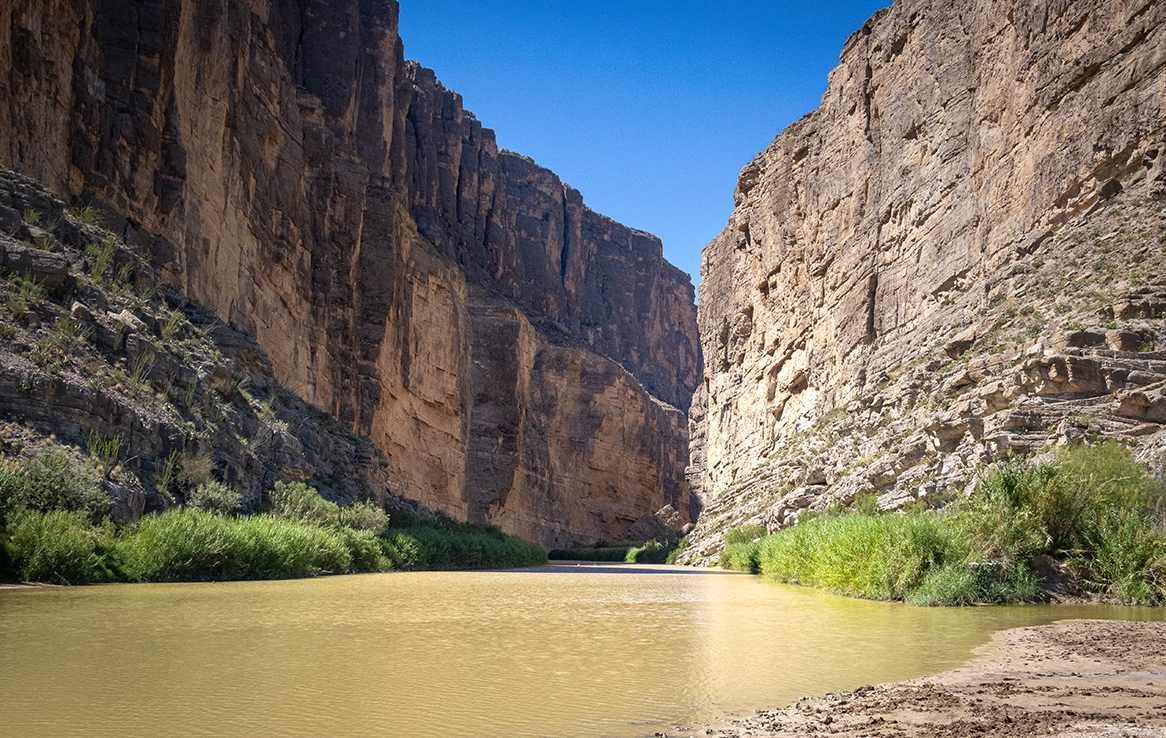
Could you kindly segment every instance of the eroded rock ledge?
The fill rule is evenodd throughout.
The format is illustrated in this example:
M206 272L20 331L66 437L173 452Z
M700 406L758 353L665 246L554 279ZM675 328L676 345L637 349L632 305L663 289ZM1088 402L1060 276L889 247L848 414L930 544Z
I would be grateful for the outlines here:
M731 222L703 254L699 309L706 374L691 411L693 489L708 505L688 550L688 561L705 560L719 551L724 528L754 522L775 531L795 521L800 510L875 492L884 510L968 482L989 461L1099 434L1137 441L1141 461L1152 461L1164 446L1162 381L1166 381L1161 199L1166 187L1166 73L1166 7L1154 2L1061 1L1036 5L1008 0L971 4L901 0L875 16L848 40L819 108L792 125L741 171Z

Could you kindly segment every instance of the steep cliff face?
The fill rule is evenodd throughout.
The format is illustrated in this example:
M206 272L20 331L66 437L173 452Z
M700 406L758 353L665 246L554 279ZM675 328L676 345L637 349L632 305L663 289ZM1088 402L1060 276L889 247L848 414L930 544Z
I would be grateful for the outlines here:
M659 241L589 212L579 194L527 159L498 150L493 137L430 72L404 60L393 0L214 2L199 0L28 0L0 13L0 144L7 163L80 202L92 202L123 219L114 223L130 242L147 247L168 280L259 340L283 384L368 436L387 454L391 491L475 521L494 521L547 545L623 535L631 520L671 503L687 512L683 417L701 370L691 286L685 276L662 260ZM629 419L643 441L559 464L557 451L581 414L593 414L605 429ZM476 379L512 380L521 437L476 435L496 431ZM479 343L498 304L511 309L524 337L513 352ZM492 470L490 490L474 489L493 443L515 446L513 486ZM559 510L587 508L577 497L601 487L619 508L556 519ZM603 386L580 392L563 366L605 366L589 376Z
M936 480L966 483L981 464L1011 452L1033 451L1058 438L1056 417L1039 442L1025 429L1041 420L1039 411L1018 422L1019 407L1115 396L1101 413L1117 417L1119 393L1160 380L1154 364L1133 368L1095 362L1075 369L1021 366L1029 358L1057 365L1055 355L1153 348L1153 341L1105 342L1106 329L1149 338L1161 331L1155 312L1121 314L1123 293L1155 294L1153 257L1160 252L1155 206L1144 198L1161 194L1166 178L1166 7L1157 2L1092 0L942 2L898 0L848 39L819 108L792 125L740 172L731 222L703 254L699 312L706 377L692 408L694 483L712 508L698 533L693 557L716 550L715 531L750 519L780 529L802 508L873 491L887 507L936 490ZM1085 237L1061 238L1101 203L1125 190L1122 202L1140 215L1121 226L1138 248L1109 254L1119 272L1095 269L1102 247ZM1095 323L1099 342L1071 337ZM1044 272L1073 260L1069 274ZM1121 319L1150 319L1145 325L1116 325ZM1091 288L1106 291L1098 300L1083 299Z

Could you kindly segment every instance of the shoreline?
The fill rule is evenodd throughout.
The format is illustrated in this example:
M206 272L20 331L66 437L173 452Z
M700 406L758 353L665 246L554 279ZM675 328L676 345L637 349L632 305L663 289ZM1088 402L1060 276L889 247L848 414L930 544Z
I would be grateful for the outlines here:
M805 698L782 709L759 711L753 716L692 728L675 734L719 738L826 735L848 738L921 738L925 736L1071 736L1075 738L1166 738L1166 621L1075 620L997 632L967 666L928 677L832 693L823 697Z

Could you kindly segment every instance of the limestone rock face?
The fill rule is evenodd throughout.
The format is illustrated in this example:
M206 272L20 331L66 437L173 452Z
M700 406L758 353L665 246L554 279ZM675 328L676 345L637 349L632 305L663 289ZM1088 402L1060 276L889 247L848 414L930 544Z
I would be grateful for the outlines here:
M1052 341L1053 317L1077 315L1101 336L1082 351L1108 350L1105 319L1082 308L1089 290L1106 289L1109 317L1150 315L1153 300L1138 293L1158 276L1095 270L1105 252L1086 235L1074 240L1084 251L1073 255L1059 235L1125 189L1130 208L1166 188L1166 7L1156 2L1087 0L948 2L897 0L848 39L819 107L786 129L740 173L731 221L703 255L699 315L705 362L705 384L693 404L692 480L707 504L729 494L737 502L718 506L721 527L763 514L774 506L792 512L821 498L852 498L855 491L836 486L856 468L871 469L869 490L920 489L902 476L926 460L915 481L933 483L945 457L969 435L983 445L993 413L1014 407L1029 390L988 392L985 376L961 378L943 370L952 361L973 362L989 351L1020 354L1042 333ZM1072 258L1078 274L1063 283L1069 301L1007 346L998 337L1041 284L1017 283L1019 262L1032 274ZM856 436L849 451L822 435L863 411L861 426L873 434L928 402L951 402L977 386L993 399L984 411L953 409L951 421L936 420L929 440L931 411L873 445ZM1064 382L1050 342L1036 353L1056 365L1045 391L1075 398L1093 391L1125 391L1118 359L1098 363L1092 387ZM1138 232L1151 254L1161 253L1156 234ZM1020 300L1010 317L996 307L993 301ZM1145 267L1146 257L1131 249L1126 263ZM988 452L960 471L965 481ZM884 470L873 469L881 455L894 457ZM1147 323L1136 328L1155 335L1161 326ZM777 473L787 457L800 459ZM1128 292L1120 307L1110 300ZM770 527L785 525L783 512Z
M494 523L547 544L622 536L633 520L669 504L687 512L685 413L702 371L691 283L662 258L659 240L588 211L578 193L526 158L498 150L494 138L429 71L404 60L394 0L310 0L301 3L104 0L20 0L0 19L0 153L6 162L80 203L94 203L127 241L148 248L165 278L256 339L270 357L279 381L371 439L387 454L391 491L461 517ZM475 416L485 376L513 383L518 436L480 437L495 421ZM479 302L515 309L511 327L526 338L508 346L483 345ZM571 424L586 416L636 438L608 449L571 447ZM483 466L492 443L501 443L514 477ZM596 367L589 390L569 386L575 366ZM619 500L609 511L599 499Z

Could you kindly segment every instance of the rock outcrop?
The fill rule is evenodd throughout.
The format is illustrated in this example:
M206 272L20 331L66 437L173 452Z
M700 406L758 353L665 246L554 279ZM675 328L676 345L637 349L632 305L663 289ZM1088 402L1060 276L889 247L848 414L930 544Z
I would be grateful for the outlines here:
M494 138L429 71L404 60L394 0L275 2L21 0L0 17L0 158L75 202L98 206L128 243L147 249L162 277L259 341L282 384L372 439L386 455L390 490L473 522L491 522L548 546L622 536L636 520L669 505L688 513L686 412L702 369L689 279L662 259L660 241L588 211L578 193L526 158L497 149ZM579 444L579 425L619 434Z
M0 304L0 457L32 456L49 444L68 445L102 457L115 522L133 522L145 512L165 510L212 477L239 493L246 507L254 510L277 481L311 481L321 494L343 503L379 497L391 508L415 511L407 501L385 496L386 458L369 440L292 394L275 379L272 364L253 338L228 326L186 298L160 289L155 272L104 230L80 219L35 182L9 171L0 171L0 208L18 213L17 237L0 232Z
M819 108L792 125L742 170L735 194L737 206L725 230L704 251L699 307L706 376L692 406L692 483L708 506L688 548L690 561L716 553L725 527L760 522L773 531L795 521L800 510L875 492L883 509L974 481L975 471L994 459L1096 434L1121 436L1142 443L1141 459L1149 460L1162 448L1163 313L1161 202L1166 183L1166 7L1153 1L955 2L897 0L848 39Z

